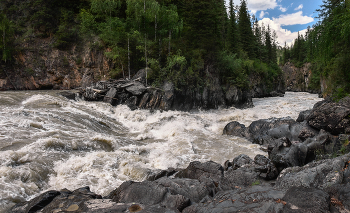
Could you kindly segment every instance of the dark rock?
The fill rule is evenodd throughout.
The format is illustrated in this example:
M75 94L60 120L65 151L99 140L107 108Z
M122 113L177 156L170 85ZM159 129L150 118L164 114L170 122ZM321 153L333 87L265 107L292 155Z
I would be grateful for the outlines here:
M264 180L271 180L276 179L279 173L272 161L265 157L261 155L257 155L254 160L245 155L240 155L233 160L232 167L230 167L225 171L224 176L220 184L221 189L225 190L229 190L235 187L247 187L256 184L260 184Z
M149 93L145 93L142 97L139 104L139 108L144 109L146 107L150 97L150 94Z
M127 100L126 100L125 104L132 110L136 110L138 108L137 105L137 100L138 100L136 96L133 96L131 97Z
M330 198L328 194L324 191L319 189L313 188L306 188L302 186L298 187L293 187L289 188L285 195L282 199L286 204L283 209L283 212L289 213L296 212L304 213L323 212L330 212Z
M343 182L344 170L346 164L350 159L350 154L349 154L333 159L322 160L320 161L312 162L302 167L293 167L287 168L282 171L277 179L275 187L279 189L288 189L294 186L299 186L321 188L325 188L335 184L339 184Z
M225 191L226 190L230 190L241 187L247 187L251 186L255 184L261 184L259 174L260 174L257 170L256 172L254 165L249 164L239 168L235 170L231 168L226 171L225 170L224 177L221 181L219 186L221 190Z
M42 201L31 208L33 209L27 212L35 212L39 211L41 212L53 212L58 209L61 209L61 211L70 211L81 212L85 212L88 210L84 204L85 201L93 199L102 199L102 197L90 191L89 187L85 187L76 190L72 192L68 190L62 190L59 192L51 191L49 196L48 192L47 192L32 200L40 199L45 196L46 200ZM25 212L27 211L16 211L16 210L12 212Z
M152 174L148 175L147 180L150 181L154 181L163 177L168 177L173 175L177 172L179 171L177 170L172 168L168 168L170 169L157 171Z
M330 132L332 134L336 135L344 133L350 132L350 97L348 97L343 99L337 103L331 102L324 102L312 110L310 114L306 119L309 125L317 129L323 129Z
M313 128L306 124L302 126L304 127L300 130L298 137L302 142L309 138L312 138L316 136L319 132L320 131Z
M142 69L140 70L133 76L131 80L136 81L136 80L144 84L145 86L146 82L146 69ZM147 75L149 76L153 71L149 68L147 68Z
M49 204L50 204L53 199L61 194L59 191L48 191L36 197L31 200L26 202L20 203L11 208L9 212L12 213L32 212L36 212L39 211Z
M134 202L144 204L149 206L156 205L160 205L170 209L174 208L182 211L186 207L190 205L190 199L178 193L180 190L177 183L171 183L172 179L166 179L164 180L160 179L154 182L147 181L141 182L137 182L129 181L125 182L119 187L115 190L111 192L108 198L117 203L130 203ZM187 190L183 189L183 193Z
M202 162L194 161L196 162L191 162L187 168L181 171L174 176L180 178L185 178L196 179L202 182L206 182L208 180L212 181L216 183L219 183L223 176L224 169L221 165L211 161L204 163L200 163Z
M350 212L350 185L349 183L347 184L335 184L325 189L326 192L330 195L331 199L331 206L340 212Z
M280 139L277 145L273 148L271 152L269 152L269 158L278 169L280 171L285 168L290 167L297 166L301 166L305 165L305 161L307 156L307 147L304 145L299 143L295 144L292 144L290 147L283 145L288 143Z
M60 95L70 100L76 100L76 93L68 91L64 91L64 92L57 93Z
M284 196L284 191L275 190L271 187L261 186L252 186L254 187L244 188L226 191L221 191L210 200L205 200L197 204L192 205L184 209L182 213L216 213L249 212L281 212L284 206L280 199Z
M137 96L141 95L146 91L146 87L140 82L134 81L131 86L126 87L126 91L130 92L132 95Z
M245 125L238 123L240 122L234 121L226 125L223 131L223 134L228 135L236 136L241 137L245 137L246 135L246 129Z
M257 155L254 159L254 163L256 164L255 169L255 171L257 171L260 173L259 176L266 180L272 180L276 179L279 173L276 167L272 162L271 160L262 155Z
M303 122L305 119L306 121L306 119L311 112L311 110L306 110L301 112L300 112L298 117L296 121L299 122Z
M162 89L164 93L159 107L163 110L167 110L171 109L171 105L172 106L175 94L174 91L174 85L170 82L165 82L162 88Z
M97 199L93 200L89 200L84 203L84 204L87 208L86 213L121 213L128 212L133 213L131 212L153 213L177 213L180 212L176 209L172 209L159 205L148 205L137 203L116 203L114 202L110 199L101 199L95 200Z
M233 159L232 166L233 164L233 169L238 169L238 168L243 166L249 164L253 163L253 160L248 156L244 154L242 154L237 157Z
M207 196L212 196L212 190L209 188L203 183L197 180L184 178L181 179L177 178L173 179L165 178L161 178L156 181L156 183L167 188L172 195L181 195L189 199L193 203L197 203Z
M116 88L110 88L106 95L105 96L103 100L103 102L105 102L111 104L113 106L115 106L117 103L118 97L118 93Z

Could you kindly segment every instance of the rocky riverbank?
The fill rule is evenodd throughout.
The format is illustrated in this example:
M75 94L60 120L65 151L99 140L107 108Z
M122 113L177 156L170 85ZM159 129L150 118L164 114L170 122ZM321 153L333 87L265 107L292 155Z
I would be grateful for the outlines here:
M80 89L80 95L84 100L91 101L102 101L114 105L124 104L133 109L170 110L181 110L188 111L194 109L216 109L222 107L229 107L233 106L238 108L253 107L252 98L257 97L280 96L284 96L284 88L281 80L274 85L275 90L268 92L267 88L260 84L256 80L251 90L245 90L232 86L224 86L220 85L219 80L214 78L213 79L210 86L205 87L201 89L177 88L170 82L165 81L160 88L146 86L145 74L145 70L141 70L130 80L119 80L101 81L88 87L84 87Z
M337 103L329 101L323 101L316 104L312 110L302 112L296 121L289 118L277 118L254 121L248 128L236 122L229 123L224 130L224 134L243 137L262 145L268 153L269 157L258 155L253 159L245 155L234 156L223 165L211 161L203 163L199 162L191 162L186 169L171 169L160 171L155 171L142 182L126 181L108 195L103 197L90 191L88 187L78 189L74 191L63 189L59 191L48 191L29 201L17 204L8 212L153 212L183 212L187 213L204 212L348 212L350 208L349 194L350 190L350 170L348 166L350 162L349 145L349 133L350 98L346 98Z

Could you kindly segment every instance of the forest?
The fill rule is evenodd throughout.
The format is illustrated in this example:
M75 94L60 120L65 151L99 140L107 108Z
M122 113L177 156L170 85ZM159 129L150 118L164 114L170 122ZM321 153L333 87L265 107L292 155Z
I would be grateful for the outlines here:
M343 0L324 0L321 9L317 10L320 20L318 23L313 26L308 28L305 35L299 34L292 47L283 47L283 58L281 61L284 63L289 60L300 67L305 63L308 62L312 63L312 76L310 88L315 89L321 88L320 82L324 81L327 86L326 91L326 95L331 95L337 100L350 94L350 68L349 64L350 58L350 2Z
M22 1L0 0L1 16L0 32L4 38L0 41L2 63L11 63L15 55L22 51L22 42L35 37L54 37L53 48L65 50L78 43L83 44L90 40L91 47L105 51L105 56L115 63L109 74L113 78L129 78L140 69L147 67L150 71L147 77L148 83L157 86L165 80L172 81L178 89L184 86L199 87L210 83L212 76L219 78L222 84L230 84L242 88L249 88L249 76L257 75L265 81L267 85L271 84L277 76L281 76L281 70L277 64L276 47L277 49L276 34L267 26L260 26L255 18L250 16L245 0L241 1L241 5L234 5L232 0L227 9L224 0L83 0L76 1L62 0L30 0Z

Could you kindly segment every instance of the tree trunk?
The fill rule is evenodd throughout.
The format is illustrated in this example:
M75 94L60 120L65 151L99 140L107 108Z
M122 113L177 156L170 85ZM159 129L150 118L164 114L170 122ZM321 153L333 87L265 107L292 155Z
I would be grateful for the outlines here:
M128 66L129 80L131 78L130 73L130 48L129 35L128 36Z
M171 47L171 29L169 32L169 45L168 49L169 53L168 55L170 55Z
M157 39L157 15L155 15L155 43Z

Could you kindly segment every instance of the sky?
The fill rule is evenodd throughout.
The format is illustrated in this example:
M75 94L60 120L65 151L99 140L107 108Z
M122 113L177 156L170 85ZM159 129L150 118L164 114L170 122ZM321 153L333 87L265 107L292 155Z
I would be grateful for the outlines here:
M275 30L277 34L278 38L277 40L280 46L284 46L285 42L290 46L298 34L298 30L301 34L305 34L306 30L308 26L313 27L311 26L319 21L316 17L318 16L316 9L319 9L322 4L322 0L307 0L309 1L301 0L247 0L248 9L251 15L255 15L258 20L260 25L263 22L265 26L269 25L271 29ZM240 5L240 0L234 0L234 5ZM229 0L225 0L227 7Z

